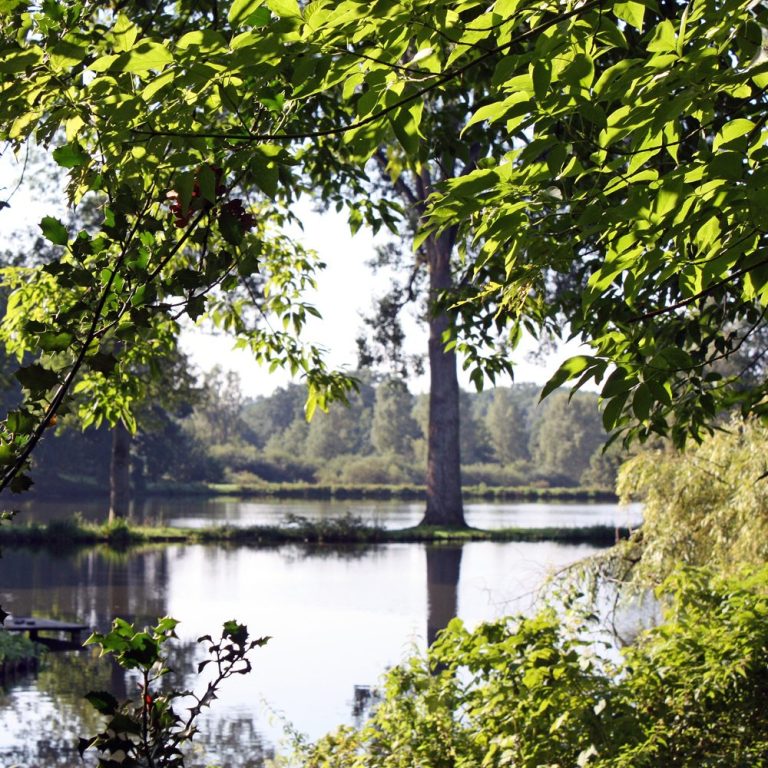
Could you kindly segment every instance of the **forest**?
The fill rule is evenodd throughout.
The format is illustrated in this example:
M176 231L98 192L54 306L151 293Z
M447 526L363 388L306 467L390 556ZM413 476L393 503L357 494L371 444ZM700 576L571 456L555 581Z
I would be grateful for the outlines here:
M339 486L423 484L426 462L427 401L424 395L412 395L402 381L358 372L359 388L347 405L336 404L307 422L304 413L306 389L298 383L277 389L273 394L250 400L243 396L237 375L214 369L201 377L200 386L190 386L186 399L172 412L155 403L141 419L131 445L133 491L159 492L191 483L234 483L254 487L268 483L314 483ZM607 436L602 425L596 394L580 393L570 401L564 390L538 406L539 386L523 384L460 395L462 476L465 485L554 488L580 487L614 491L617 471L624 453L616 448L602 452ZM41 443L34 456L34 474L39 494L62 493L106 492L109 485L112 433L107 425L84 431L65 417Z
M0 138L3 160L18 172L2 189L0 216L16 218L17 192L41 155L64 183L63 198L39 222L37 240L3 260L1 337L7 412L0 426L2 525L21 525L16 500L34 487L109 487L108 526L128 531L128 498L152 482L423 483L422 513L429 611L442 601L456 614L462 537L472 534L464 509L463 484L612 487L623 503L642 502L643 522L627 540L561 567L532 611L466 624L457 617L385 676L380 697L366 717L311 740L292 732L293 755L274 758L310 768L724 766L768 766L768 620L766 419L768 415L768 229L768 7L763 0L144 0L128 2L0 0ZM201 689L174 685L170 672L179 621L132 603L131 616L97 627L89 640L133 686L86 695L101 720L77 748L104 766L191 766L202 713L216 708L273 642L233 619L199 636ZM290 232L301 200L347 215L349 230L387 234L373 266L398 275L377 293L356 374L329 365L325 346L305 339L307 321L318 312L307 298L325 264ZM300 383L249 403L225 370L193 377L180 350L180 332L196 323L218 329L270 370L285 369ZM212 596L213 562L229 577L240 551L212 545L181 579L200 602L248 589L242 604L265 593L283 565L254 583L241 576ZM586 351L568 358L540 390L509 382L524 339L548 346L578 340ZM402 311L414 305L429 335L424 357L429 392L414 397L406 386L414 362L404 353ZM303 557L342 561L346 575L358 555L321 548L290 558L286 569L297 574ZM164 549L155 576L200 550L178 541ZM629 634L619 632L619 617L638 603L652 606ZM143 581L127 571L108 583L113 595ZM100 552L92 551L72 569L94 572ZM110 551L108 575L131 553ZM460 368L478 390L470 396L459 387ZM315 576L289 591L312 593ZM378 633L398 614L392 607ZM526 558L512 553L507 569Z

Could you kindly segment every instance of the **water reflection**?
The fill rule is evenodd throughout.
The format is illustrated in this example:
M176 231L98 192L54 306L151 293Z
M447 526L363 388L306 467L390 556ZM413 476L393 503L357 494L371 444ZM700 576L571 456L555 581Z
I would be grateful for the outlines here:
M427 626L427 645L433 645L439 631L445 628L451 620L458 615L458 590L462 553L462 546L426 546L427 585L428 601Z
M220 700L201 726L203 735L190 766L220 763L231 768L259 767L284 735L286 721L313 738L343 722L351 722L362 688L376 684L382 672L431 640L440 625L456 613L470 623L527 608L546 573L594 552L594 548L546 543L472 543L459 547L429 547L417 544L392 544L361 549L320 547L230 548L200 545L175 545L120 554L99 548L54 556L34 550L6 550L0 562L0 601L17 612L59 619L78 619L104 630L116 614L145 624L166 613L180 619L180 642L171 661L187 688L193 686L195 665L203 653L194 640L232 618L246 622L253 633L274 636L266 647L255 652L253 674L226 681ZM75 766L72 749L76 737L98 732L98 718L80 696L94 687L112 688L120 695L132 691L132 679L89 652L48 656L37 677L30 677L0 695L0 765Z
M214 524L238 526L279 524L289 515L297 515L313 520L335 518L350 513L368 522L387 528L402 528L415 525L423 518L423 502L373 501L320 501L217 498L199 498L149 499L133 504L133 519L139 522L159 523L183 527L200 527ZM641 509L639 505L624 506L610 503L551 503L473 502L465 505L466 518L470 525L482 528L523 527L568 527L598 525L621 527L637 527L641 521ZM104 522L108 510L105 501L54 502L42 500L23 503L20 520L46 522L50 520L69 518L77 512L87 520Z

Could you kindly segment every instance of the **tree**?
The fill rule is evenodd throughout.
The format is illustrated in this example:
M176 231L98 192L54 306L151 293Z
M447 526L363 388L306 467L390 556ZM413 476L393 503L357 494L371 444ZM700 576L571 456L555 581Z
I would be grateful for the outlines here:
M378 352L372 355L366 350L364 361L386 356L401 375L404 363L399 313L406 303L426 298L423 316L428 326L429 415L427 432L426 507L423 524L465 526L461 490L461 408L457 370L458 352L467 352L457 333L454 313L450 311L462 273L455 249L458 231L449 227L417 237L430 196L446 181L469 174L483 157L504 145L497 131L470 129L468 135L461 135L470 105L483 100L491 68L470 72L460 84L448 83L440 89L418 89L418 82L438 78L442 65L453 56L450 40L457 15L443 3L437 13L423 4L410 8L406 4L391 6L381 18L372 13L363 25L351 21L353 17L321 10L317 39L319 44L339 51L341 59L333 64L334 76L325 78L327 85L340 84L313 108L321 134L329 132L301 156L324 203L348 208L353 232L365 221L375 229L387 225L397 239L379 251L378 264L395 265L408 274L403 283L396 283L379 302L377 316L368 320ZM509 360L500 354L484 367L489 375L509 370ZM477 367L471 374L478 387L483 383L483 371ZM334 136L341 124L349 128L342 143ZM469 23L478 13L470 7L465 14ZM367 120L380 111L385 120ZM338 72L349 73L342 86ZM347 13L357 6L349 3Z
M259 446L263 447L271 437L279 435L287 430L296 421L305 424L304 407L306 396L305 388L295 384L278 388L268 396L261 396L245 405L242 414L242 418L255 438Z
M766 307L765 230L761 222L765 201L765 145L766 59L763 47L768 11L764 4L747 2L639 2L589 3L548 11L521 2L505 17L498 3L488 11L483 53L474 53L477 63L486 56L500 57L491 95L466 124L505 125L514 148L465 177L447 183L430 211L435 232L452 230L461 218L463 237L482 255L475 259L463 307L469 319L481 304L494 309L514 326L555 329L567 320L572 335L592 345L593 353L566 361L544 393L570 380L577 388L592 379L602 384L605 426L645 440L653 433L670 436L679 445L711 425L719 410L737 405L746 413L764 412L765 376L746 387L744 378L765 356L763 343L741 370L723 374L716 363L732 358L758 338ZM458 45L478 42L475 34L454 37Z
M486 413L485 424L496 459L503 465L519 460L525 460L529 458L528 448L529 436L529 430L526 421L526 414L517 401L509 388L497 388L493 393L493 399Z
M346 407L338 406L329 408L327 412L319 414L311 421L304 446L305 456L316 461L325 461L344 454L364 455L371 452L370 433L374 394L370 385L360 384L358 393L350 397Z
M22 372L28 403L12 415L5 436L6 484L26 485L18 472L69 389L84 372L105 419L130 421L130 392L124 361L156 353L158 339L171 338L178 317L208 315L263 357L305 372L312 385L309 410L344 391L345 381L324 372L318 348L302 349L289 332L272 332L259 320L272 312L298 332L310 309L296 297L311 280L312 260L269 228L286 219L285 205L318 181L336 206L352 200L358 220L397 228L401 212L388 195L364 196L373 167L408 200L414 217L429 220L414 239L418 264L430 264L431 355L437 372L431 397L447 429L435 429L429 483L443 489L427 505L444 522L461 522L455 423L454 349L462 351L476 381L510 367L506 348L490 345L494 331L508 326L512 346L523 332L556 332L567 318L570 332L592 343L594 352L568 361L545 391L569 380L603 382L604 424L646 438L653 432L695 438L721 407L738 402L746 412L763 410L764 383L746 388L711 367L749 342L763 321L765 277L760 212L765 203L763 122L766 68L761 50L768 9L752 0L587 2L544 5L538 0L385 3L363 8L358 0L319 0L304 8L293 0L202 6L185 2L149 11L140 3L115 13L94 2L51 7L11 0L3 6L0 33L3 111L0 138L17 148L34 136L68 172L71 202L90 194L106 194L105 222L98 235L71 233L51 216L43 220L43 233L63 250L61 260L14 282L18 348L44 353ZM114 375L103 373L107 342L119 336L125 345ZM466 264L453 259L456 245Z
M747 565L756 569L768 559L768 519L765 513L768 496L765 451L768 441L768 429L755 419L744 422L735 417L727 427L682 453L668 447L640 452L620 469L618 489L622 501L642 500L644 504L642 537L643 557L639 565L640 576L650 583L658 583L681 564L692 566L710 565L727 574Z
M207 115L218 128L242 126L239 98L267 98L260 88L268 80L248 55L236 66L227 46L238 20L235 5L225 38L216 9L201 11L181 5L175 15L133 6L134 19L91 2L52 9L11 1L0 12L4 115L0 121L0 138L16 151L32 139L51 149L54 161L67 170L69 203L78 204L90 195L104 197L103 223L98 232L70 232L59 219L48 216L41 221L42 234L56 247L58 257L39 268L20 269L4 276L10 295L5 322L9 344L18 357L37 356L17 373L26 395L24 406L10 413L2 437L5 474L0 486L22 491L30 482L22 472L32 450L70 392L76 389L90 398L83 417L136 427L132 410L143 385L137 374L172 345L181 315L196 321L205 315L252 349L257 358L304 373L310 386L309 409L345 392L349 379L326 372L318 347L302 347L295 339L311 309L299 297L312 282L314 259L274 230L288 216L281 204L292 199L297 185L287 154L273 144L219 152L214 141L178 139L168 134L178 128L200 129L196 116ZM259 107L255 128L279 123L278 110ZM248 88L232 102L231 80L239 69ZM274 331L261 319L276 318L286 330ZM252 195L254 208L246 209L242 195ZM217 50L202 66L200 55ZM229 57L224 68L213 59Z
M543 407L544 411L531 436L531 456L533 465L543 474L562 478L574 485L579 483L584 472L589 468L592 456L605 443L606 435L602 427L596 396L589 393L579 393L577 397L569 398L567 393L557 392Z
M392 453L405 457L413 457L413 441L419 435L419 428L412 414L414 400L403 380L395 378L386 378L378 384L376 389L370 438L373 448L380 454Z

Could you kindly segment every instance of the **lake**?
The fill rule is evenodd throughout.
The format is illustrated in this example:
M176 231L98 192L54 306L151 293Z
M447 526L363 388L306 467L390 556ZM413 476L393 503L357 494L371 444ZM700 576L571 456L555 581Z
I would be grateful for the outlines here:
M587 545L472 542L459 547L395 544L361 547L307 547L294 545L266 548L177 545L143 548L120 554L102 547L57 554L23 549L6 550L0 560L0 603L13 613L81 621L104 631L115 615L146 624L165 614L181 620L173 664L188 686L194 683L191 672L202 656L194 638L219 631L223 621L235 618L249 626L253 634L273 636L266 647L255 651L253 674L226 681L221 698L201 726L204 734L190 767L219 763L230 768L258 767L278 749L288 726L315 738L340 723L352 723L383 672L425 644L455 614L471 626L483 620L530 609L546 576L598 551ZM96 734L101 719L80 698L88 689L105 688L123 696L136 684L92 651L49 655L38 675L22 679L0 694L0 765L60 767L77 765L76 737ZM391 520L419 517L420 505L383 503L335 504L218 501L187 508L175 501L154 511L168 523L193 525L214 522L245 524L281 519L289 511L309 517L350 512L395 527ZM628 514L612 505L580 505L479 505L469 505L468 516L475 526L494 519L497 525L562 525L561 519L615 523Z
M388 528L403 528L418 524L423 516L424 503L420 501L331 501L242 499L223 497L207 498L150 498L134 505L131 517L136 521L183 527L199 527L211 525L247 526L280 523L290 515L302 516L313 521L351 513L369 523ZM636 528L642 520L641 508L639 504L620 505L613 503L551 502L469 502L465 504L465 515L469 525L482 528L523 527L576 527L598 525ZM21 511L20 520L43 522L71 517L75 513L90 521L104 521L107 501L86 501L56 502L41 500L25 502L18 507Z

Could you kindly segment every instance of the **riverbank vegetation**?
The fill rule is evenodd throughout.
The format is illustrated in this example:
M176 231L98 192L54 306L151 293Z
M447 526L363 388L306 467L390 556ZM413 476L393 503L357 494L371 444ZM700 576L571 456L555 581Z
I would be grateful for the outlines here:
M335 404L308 423L304 414L305 388L293 384L251 401L243 396L237 376L214 371L203 377L187 404L178 413L156 406L137 421L137 433L130 441L131 481L134 495L223 488L236 495L262 495L291 498L424 498L426 402L424 395L412 395L401 382L393 391L393 382L362 371L360 391L350 396L349 405ZM606 439L596 394L580 393L569 404L567 392L557 393L538 406L538 388L533 385L515 385L476 393L462 392L462 478L465 497L503 500L561 498L574 500L612 495L619 463L628 453L615 447L603 454ZM42 440L34 459L35 493L45 496L108 494L113 434L107 425L82 431L74 420L66 418Z
M336 545L402 543L460 543L474 541L551 541L565 543L586 543L598 546L609 546L630 535L631 531L604 525L573 527L502 528L498 529L454 528L422 525L403 529L390 530L364 523L360 518L349 515L313 520L294 515L279 524L236 527L230 526L208 526L197 528L182 528L158 525L134 525L123 519L101 524L94 524L72 519L47 523L23 523L0 527L0 546L25 546L57 548L103 544L118 548L148 543L215 543L231 545L274 545L288 543L304 543Z
M664 621L642 635L619 658L605 651L607 638L596 624L573 612L564 616L548 608L531 617L511 617L469 630L456 619L429 650L387 674L382 701L362 728L342 728L301 751L299 761L307 768L384 768L457 765L522 766L562 765L598 768L682 768L686 766L764 766L768 747L768 679L765 673L765 649L768 644L768 568L727 578L705 570L683 570L667 581L659 595L664 607Z
M7 665L11 665L15 662L24 661L37 658L39 655L39 647L25 635L21 633L13 633L0 629L0 671Z

